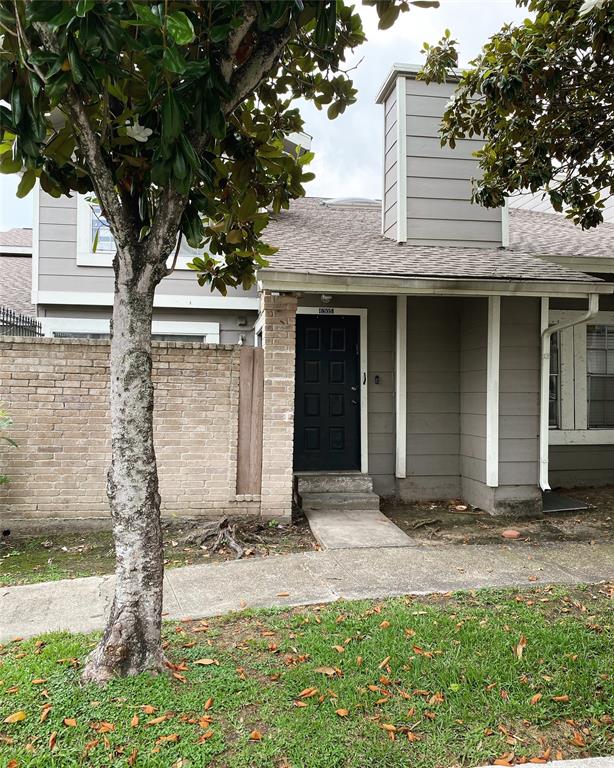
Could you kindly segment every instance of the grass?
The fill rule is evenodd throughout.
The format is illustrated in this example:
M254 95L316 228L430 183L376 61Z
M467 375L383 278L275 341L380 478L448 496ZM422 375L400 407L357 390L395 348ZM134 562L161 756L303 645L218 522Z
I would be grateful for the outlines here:
M11 536L0 539L0 587L114 573L115 555L111 531L85 531L51 534L44 536ZM264 522L258 518L244 518L237 520L238 537L245 544L247 557L264 556L314 550L315 543L305 519L291 525L281 525L274 521ZM214 553L196 544L186 545L181 543L184 535L191 530L188 523L176 520L170 527L164 527L165 562L167 567L177 567L193 564L217 562L234 558L234 553L224 548Z
M275 768L398 767L475 766L499 759L505 765L548 756L566 758L614 753L613 588L593 587L571 592L556 588L515 591L491 591L424 598L339 603L321 607L236 614L203 622L187 622L165 626L165 641L175 676L116 680L105 689L78 686L79 668L96 637L61 634L8 643L0 652L0 765L14 768L48 766L105 766ZM16 712L25 712L25 718L15 723L2 722ZM47 705L52 705L42 723L39 718Z

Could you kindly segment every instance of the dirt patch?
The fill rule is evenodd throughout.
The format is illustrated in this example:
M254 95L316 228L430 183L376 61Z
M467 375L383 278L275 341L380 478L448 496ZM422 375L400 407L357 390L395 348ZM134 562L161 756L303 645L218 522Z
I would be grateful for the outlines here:
M76 531L69 534L65 533L45 536L23 536L5 535L0 538L0 586L23 584L44 581L113 573L115 560L113 543L110 531ZM318 549L317 544L304 517L300 516L292 524L251 518L241 518L233 520L237 534L246 549L245 557L271 556ZM194 528L184 523L173 521L164 531L165 563L168 568L194 564L232 560L236 555L225 546L213 554L204 546L187 546L179 543L187 533L193 532Z
M492 516L457 499L440 502L418 502L401 504L390 502L384 504L382 510L385 515L411 537L417 541L432 544L492 544L501 542L503 531L511 529L518 532L518 540L536 544L552 542L573 541L597 542L614 541L614 485L600 488L580 488L565 490L564 494L589 504L589 509L578 512L544 513L541 517L529 520L509 519Z

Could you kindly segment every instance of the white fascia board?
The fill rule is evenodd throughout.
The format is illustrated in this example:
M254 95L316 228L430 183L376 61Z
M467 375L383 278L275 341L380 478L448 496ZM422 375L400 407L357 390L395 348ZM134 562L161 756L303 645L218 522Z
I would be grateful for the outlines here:
M33 251L33 247L29 246L22 246L12 245L6 244L8 245L0 245L0 254L8 256L32 256Z
M206 295L202 296L194 296L163 294L156 294L154 298L154 307L161 308L214 309L225 310L235 310L258 311L259 305L259 300L258 296L248 297L230 297ZM113 293L102 292L98 293L50 291L38 291L38 304L55 304L85 306L113 306Z
M543 260L586 273L614 273L614 258L610 257L578 257L543 255L536 256Z
M354 293L388 295L392 294L429 295L490 296L488 295L539 297L545 295L559 297L586 299L590 293L614 294L614 284L602 282L596 283L562 283L543 281L526 281L485 280L450 278L423 278L383 277L356 275L332 275L268 269L258 271L258 289L282 292L343 293Z
M376 103L382 103L387 97L394 85L395 81L399 76L403 76L416 79L418 74L423 68L422 64L401 63L395 62L389 71L387 76L376 97ZM457 82L462 74L462 70L458 69L453 69L449 71L447 79L450 82Z
M38 318L46 337L58 332L109 333L110 329L110 319L100 318L83 318L42 317ZM182 335L191 335L205 337L211 344L216 337L219 343L219 323L211 322L199 322L165 321L153 320L152 325L152 333L157 334Z
M499 401L500 379L500 333L501 301L499 296L491 296L488 300L487 358L487 387L486 410L486 482L489 487L497 487L499 483Z

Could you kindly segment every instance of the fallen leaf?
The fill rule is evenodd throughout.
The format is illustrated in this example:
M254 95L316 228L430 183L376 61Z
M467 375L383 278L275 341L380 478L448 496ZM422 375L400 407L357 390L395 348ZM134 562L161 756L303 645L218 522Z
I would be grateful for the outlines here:
M135 714L132 718L130 722L131 727L137 727L139 724L139 716Z
M9 761L6 767L7 768L19 768L19 764L17 760L15 759L13 759Z
M156 739L156 744L159 745L165 743L175 743L179 741L179 734L175 733L170 734L161 736Z
M340 645L333 645L332 648L336 650L340 654L345 652L345 647Z
M214 736L214 731L212 730L208 730L200 736L198 740L198 743L203 743L210 739Z
M41 678L35 678L37 679L33 679L31 682L32 685L39 685L44 683L47 682L47 679Z
M583 735L579 731L575 730L572 739L569 741L576 746L581 747L586 746L586 742Z
M388 723L383 723L381 726L382 729L386 731L391 733L395 733L397 730L396 726L392 724Z
M13 724L25 720L27 716L25 710L19 710L9 715L5 718L3 722L9 724Z
M530 702L531 706L536 704L542 699L543 695L542 693L536 693L535 695L531 697Z
M314 687L310 687L303 690L298 694L298 698L304 699L305 698L309 698L314 696L318 693L318 689Z
M263 737L261 733L257 730L253 730L250 734L249 736L249 740L252 741L261 741Z
M514 529L507 529L503 531L502 530L501 535L502 537L508 539L517 539L521 536L520 532Z
M378 665L378 669L383 669L389 662L391 658L390 656L386 656Z
M144 714L149 714L147 715L154 714L157 710L157 708L150 705L144 705L141 707Z
M49 742L49 748L50 750L54 750L56 745L57 739L57 732L55 731L50 735Z
M40 715L40 722L44 722L47 719L52 708L52 704L46 704L42 707Z
M342 708L335 710L336 714L340 717L347 717L349 713L350 712L346 709Z
M527 640L525 636L521 635L520 639L516 646L514 646L514 653L518 659L522 659L524 650L527 645Z
M134 766L138 755L138 751L135 747L131 753L128 758L128 762L127 760L129 766Z
M91 725L92 729L99 733L106 733L111 732L115 730L115 725L109 722L104 721L102 722Z
M553 695L552 700L555 702L563 703L565 702L569 702L570 698L569 695L564 694L566 695L554 696Z
M63 720L63 724L68 727L76 727L77 725L77 721L73 718L66 718Z
M165 715L159 716L148 721L145 725L145 727L149 727L164 722L172 717L172 713L166 713Z
M201 665L205 666L212 665L219 665L219 662L217 660L209 658L203 658L205 659L200 659L193 662L192 663L196 665Z
M287 597L291 594L288 592L280 592L276 594L278 595L276 596L281 597Z
M390 627L390 623L388 620L384 620L380 623L379 627L383 629L386 629Z
M314 671L325 675L329 677L334 677L337 673L335 668L323 666L324 667L319 667L314 670Z

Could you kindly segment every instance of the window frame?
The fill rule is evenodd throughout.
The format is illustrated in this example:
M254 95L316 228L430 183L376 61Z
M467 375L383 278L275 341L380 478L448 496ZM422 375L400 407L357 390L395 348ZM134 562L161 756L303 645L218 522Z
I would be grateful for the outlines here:
M560 380L559 392L560 412L560 428L551 427L549 433L549 441L551 445L614 444L614 427L588 427L588 390L587 355L587 325L603 325L614 326L614 311L600 311L586 323L573 326L562 331L559 338ZM577 310L550 310L549 319L550 324L579 316Z
M85 195L77 194L77 246L76 260L77 266L96 267L112 267L115 250L111 251L98 248L94 253L91 233L92 217L95 215ZM188 270L188 264L196 256L202 255L201 251L190 248L184 240L174 269L179 270ZM168 265L172 266L173 254L167 260Z

